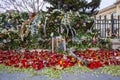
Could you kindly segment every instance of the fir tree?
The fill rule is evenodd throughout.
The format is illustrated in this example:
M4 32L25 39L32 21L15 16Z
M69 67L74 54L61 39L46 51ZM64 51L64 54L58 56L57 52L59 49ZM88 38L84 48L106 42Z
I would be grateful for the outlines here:
M86 0L43 0L51 4L52 6L47 8L49 9L47 10L51 11L55 9L61 9L65 11L71 11L69 10L75 11L79 11L81 13L86 14L91 16L92 15L97 13L98 11L99 5L100 7L101 0L93 0L90 2L89 2Z

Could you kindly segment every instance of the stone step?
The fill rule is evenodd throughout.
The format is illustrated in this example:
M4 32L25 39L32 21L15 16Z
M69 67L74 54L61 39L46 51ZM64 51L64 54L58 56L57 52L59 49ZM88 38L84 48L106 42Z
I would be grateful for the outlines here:
M118 49L120 46L120 39L112 39L110 40L112 44L112 49Z

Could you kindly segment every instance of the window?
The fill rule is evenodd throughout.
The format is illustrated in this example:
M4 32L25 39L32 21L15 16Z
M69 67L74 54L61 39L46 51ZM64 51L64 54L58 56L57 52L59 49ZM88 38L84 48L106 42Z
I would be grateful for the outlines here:
M116 12L113 12L112 14L113 18L116 18Z

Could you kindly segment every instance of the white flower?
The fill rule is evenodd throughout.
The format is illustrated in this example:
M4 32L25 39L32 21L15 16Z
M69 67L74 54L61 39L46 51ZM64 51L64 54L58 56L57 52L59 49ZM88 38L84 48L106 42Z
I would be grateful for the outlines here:
M4 29L1 31L1 33L6 34L8 33L8 30Z
M12 28L8 30L15 33L19 32L13 28Z
M43 39L42 38L38 38L37 41L43 41Z
M51 13L54 13L60 10L57 9L54 9Z
M54 21L57 22L57 20Z
M91 23L91 21L89 20L86 22Z
M50 36L53 37L54 33L52 32Z
M47 20L50 18L46 17L46 21Z
M86 38L87 37L83 36L82 35L81 40L86 40Z
M9 39L7 39L7 42L11 42L11 40Z
M50 16L50 14L46 14L46 16Z
M5 39L4 38L3 43L7 43L7 40Z
M63 13L64 12L58 9L54 9L51 13L54 13L59 11L59 12Z
M9 24L11 21L11 19L8 19Z
M79 16L80 18L80 15L78 11L76 12L76 16Z

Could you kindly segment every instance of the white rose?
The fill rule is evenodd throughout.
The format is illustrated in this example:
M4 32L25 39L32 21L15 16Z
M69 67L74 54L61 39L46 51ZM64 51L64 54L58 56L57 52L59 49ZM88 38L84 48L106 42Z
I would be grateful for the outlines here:
M5 39L2 41L5 43L7 43L7 40Z
M6 34L8 33L8 30L4 29L1 31L1 33Z

